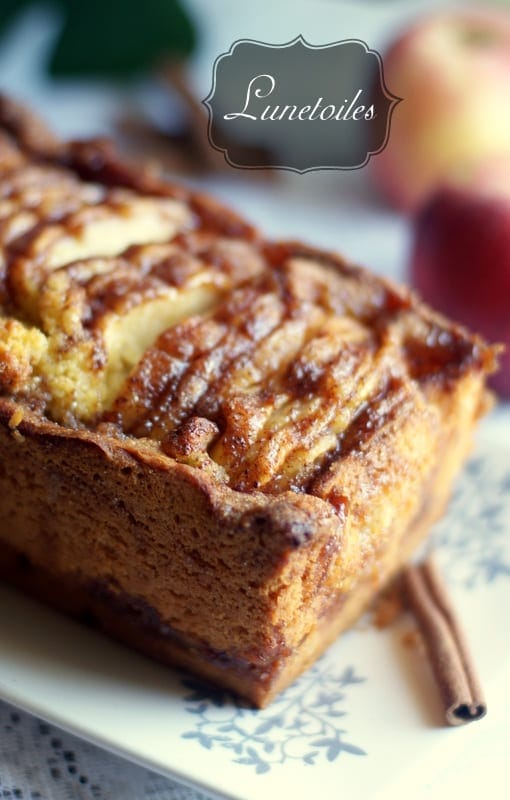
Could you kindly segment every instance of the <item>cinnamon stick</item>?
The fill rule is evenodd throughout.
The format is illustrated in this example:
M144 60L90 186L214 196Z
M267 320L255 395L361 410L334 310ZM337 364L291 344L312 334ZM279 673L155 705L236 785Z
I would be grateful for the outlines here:
M196 161L200 162L206 171L219 173L226 172L230 175L236 172L222 154L212 146L208 133L208 115L204 105L196 96L189 81L185 65L181 62L167 62L162 64L159 70L160 77L173 91L177 93L186 111L188 120L188 135ZM245 170L242 176L274 181L277 176L275 171L270 169ZM241 146L241 142L236 142L236 150L243 153L248 163L251 163L256 147L248 144Z
M215 172L220 172L230 169L222 153L214 149L208 139L208 120L207 113L203 105L195 95L190 86L184 65L178 62L166 62L161 66L160 73L161 77L173 90L177 92L185 106L189 119L189 132L196 151L206 168Z
M428 655L443 703L446 723L450 725L461 725L482 718L486 713L486 705L481 687L465 637L448 595L445 585L433 560L430 556L426 561L419 565L411 565L403 572L403 585L407 604L415 616L425 642Z

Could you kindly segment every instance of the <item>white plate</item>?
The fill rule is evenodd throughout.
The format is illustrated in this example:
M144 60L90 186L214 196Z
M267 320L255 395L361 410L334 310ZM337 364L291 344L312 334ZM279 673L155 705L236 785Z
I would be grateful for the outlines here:
M246 800L292 796L294 800L309 800L320 787L321 800L393 798L406 790L413 798L434 795L443 787L483 789L489 769L495 779L510 753L510 627L507 620L510 599L510 409L506 409L484 423L473 458L460 481L448 515L435 532L440 559L477 658L488 700L489 714L484 720L460 729L443 729L435 687L418 652L404 648L401 637L410 624L407 620L381 633L365 622L343 636L315 666L269 708L258 712L238 706L225 696L204 693L194 680L175 674L3 587L0 591L0 696L85 738L172 777L217 795Z

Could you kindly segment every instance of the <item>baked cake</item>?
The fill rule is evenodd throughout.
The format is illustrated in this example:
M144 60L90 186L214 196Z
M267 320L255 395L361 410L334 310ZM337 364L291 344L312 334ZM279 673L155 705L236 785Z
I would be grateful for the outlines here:
M263 706L305 669L392 577L443 510L455 476L469 450L474 423L485 407L485 377L495 366L495 349L425 307L409 292L344 261L341 257L295 242L268 242L240 217L210 199L164 181L153 171L125 166L105 141L62 143L28 113L4 98L0 104L0 302L0 572L6 579L159 660L188 669Z

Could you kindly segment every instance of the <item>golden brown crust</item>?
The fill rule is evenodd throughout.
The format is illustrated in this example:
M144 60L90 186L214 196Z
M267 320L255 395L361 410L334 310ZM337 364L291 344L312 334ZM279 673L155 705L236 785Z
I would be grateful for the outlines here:
M263 705L310 663L400 565L442 509L483 404L485 375L494 368L495 351L479 339L426 309L412 294L345 262L340 257L293 242L266 243L247 222L208 199L166 183L154 173L125 166L105 142L63 143L32 127L26 114L0 102L0 245L2 249L0 343L0 551L18 583L26 584L21 561L29 562L33 586L49 579L75 589L80 605L94 612L106 630L137 645L166 661L187 665Z

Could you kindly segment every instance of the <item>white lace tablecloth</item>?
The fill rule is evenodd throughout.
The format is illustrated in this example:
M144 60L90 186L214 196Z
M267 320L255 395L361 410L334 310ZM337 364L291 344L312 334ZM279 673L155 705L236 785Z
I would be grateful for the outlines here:
M182 786L88 743L0 700L0 798L27 800L207 800L206 796Z

